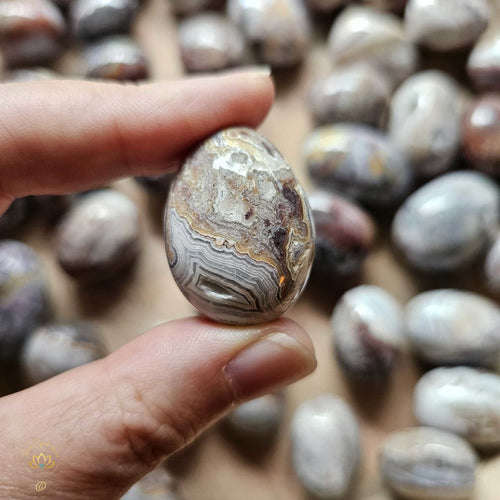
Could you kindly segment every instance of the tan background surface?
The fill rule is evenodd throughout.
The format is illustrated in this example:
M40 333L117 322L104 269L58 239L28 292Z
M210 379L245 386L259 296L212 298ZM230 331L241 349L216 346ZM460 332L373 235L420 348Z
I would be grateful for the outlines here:
M384 392L375 393L368 387L355 390L347 384L332 355L329 318L337 297L346 284L320 284L310 283L306 292L289 314L309 331L315 344L319 362L317 372L287 390L287 412L278 442L263 456L257 457L234 446L219 429L209 431L187 451L170 460L172 470L178 475L186 500L298 500L304 497L290 467L288 429L293 410L306 399L325 392L332 392L345 398L356 409L362 429L363 465L355 498L376 500L389 497L383 491L378 477L377 462L378 449L385 436L391 431L414 424L411 406L413 386L418 377L419 367L408 355L403 358L393 375L392 382ZM144 236L142 253L136 269L129 279L89 292L82 291L64 275L55 262L52 253L52 242L45 228L35 224L28 230L28 239L42 255L50 273L52 295L58 317L66 319L81 317L93 320L102 325L110 348L115 349L151 326L160 322L193 314L193 310L176 287L170 274L164 252L160 221L162 204L129 180L116 183L117 188L128 194L140 206ZM277 75L278 89L276 104L261 130L282 152L306 187L310 187L300 160L300 144L312 126L304 106L305 90L312 77L328 68L327 59L320 34L306 63L299 69ZM175 37L175 21L168 11L166 0L151 0L141 15L135 30L153 64L153 74L156 79L176 78L182 74ZM367 260L360 281L382 286L404 303L420 289L441 285L437 279L418 279L402 264L397 262L386 242L387 223L391 216L381 213L377 246ZM498 500L500 496L500 456L483 462L479 470L476 500ZM478 289L478 270L455 278L458 287ZM61 66L67 71L75 68L73 59L69 56ZM454 284L450 278L440 283L449 286ZM441 64L438 60L429 62L430 66Z

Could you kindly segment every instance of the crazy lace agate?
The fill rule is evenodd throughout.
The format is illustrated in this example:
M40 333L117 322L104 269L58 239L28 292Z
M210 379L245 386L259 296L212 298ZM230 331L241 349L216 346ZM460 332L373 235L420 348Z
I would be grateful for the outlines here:
M219 132L205 141L188 157L171 188L165 212L165 230L167 257L175 281L188 300L203 314L216 321L232 324L254 324L271 320L280 316L296 301L308 278L314 254L314 236L310 210L305 194L295 178L291 169L276 148L257 132L244 128L231 128Z

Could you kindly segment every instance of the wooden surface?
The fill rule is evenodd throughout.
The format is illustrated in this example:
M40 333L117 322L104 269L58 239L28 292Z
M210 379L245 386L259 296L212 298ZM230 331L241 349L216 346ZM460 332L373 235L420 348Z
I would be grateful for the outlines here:
M415 423L412 413L412 390L420 372L418 365L406 354L394 372L391 384L382 393L369 388L353 388L347 383L332 354L329 324L329 317L338 296L349 284L312 282L300 300L288 315L303 325L313 338L319 361L317 372L287 389L287 412L278 442L264 455L258 456L234 446L219 429L210 430L189 449L170 460L170 467L179 478L186 500L292 500L305 498L290 467L288 430L292 412L302 401L325 392L331 392L345 398L358 414L362 430L363 461L362 469L354 499L388 499L378 479L377 457L380 444L389 432ZM162 202L150 196L131 180L116 182L116 188L126 193L140 206L143 232L143 245L141 257L132 275L106 288L83 292L58 268L53 256L51 233L46 227L34 223L28 230L27 240L41 253L50 275L52 296L58 318L87 318L102 325L109 347L115 349L157 323L193 314L193 310L176 287L168 269L160 223ZM304 105L306 88L312 77L328 68L323 42L320 35L303 67L276 75L278 86L276 104L261 130L283 153L306 188L310 187L300 160L301 142L312 127ZM443 285L477 289L477 270L452 280L418 279L401 263L397 262L387 243L387 227L392 214L379 214L379 236L376 247L367 260L361 277L353 281L381 285L404 303L421 289ZM149 0L134 30L153 63L154 79L176 78L182 73L175 36L175 21L168 11L166 0ZM500 496L500 456L482 462L479 470L476 500L498 500ZM72 57L67 57L60 69L73 71L76 67Z

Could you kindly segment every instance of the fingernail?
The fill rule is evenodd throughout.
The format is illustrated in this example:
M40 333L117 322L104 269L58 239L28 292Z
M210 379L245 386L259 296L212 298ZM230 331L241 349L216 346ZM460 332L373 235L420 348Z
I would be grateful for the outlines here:
M236 355L224 368L224 372L229 379L239 397L243 400L253 398L299 379L312 372L316 365L315 354L307 347L291 336L284 333L274 333L263 338Z
M266 78L271 76L272 71L270 66L264 65L256 65L252 66L245 66L227 70L221 73L227 75L246 75L251 78Z

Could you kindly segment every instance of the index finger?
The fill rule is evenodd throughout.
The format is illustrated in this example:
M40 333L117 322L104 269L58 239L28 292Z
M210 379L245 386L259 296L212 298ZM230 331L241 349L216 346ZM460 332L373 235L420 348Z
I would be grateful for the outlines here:
M233 125L257 126L266 116L274 96L272 82L267 71L246 72L214 77L201 77L171 82L147 84L138 86L107 83L63 81L0 85L0 201L35 194L57 194L91 188L116 178L138 175L152 175L168 171L170 165L197 142L219 129Z

